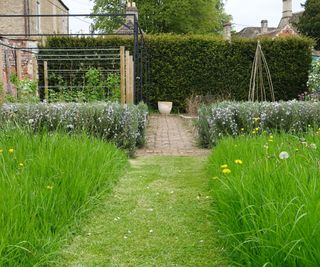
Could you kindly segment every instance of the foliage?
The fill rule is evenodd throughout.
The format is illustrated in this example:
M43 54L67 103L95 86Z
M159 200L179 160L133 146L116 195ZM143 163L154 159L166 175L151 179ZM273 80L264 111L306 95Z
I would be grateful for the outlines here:
M308 102L290 101L288 102L224 102L210 106L203 106L199 111L199 119L197 123L200 144L205 147L211 147L217 144L218 140L225 136L236 136L248 134L258 135L265 132L280 131L295 133L304 132L311 128L315 128L320 127L320 102Z
M226 138L219 143L209 160L210 186L214 202L213 209L214 219L220 237L220 241L225 248L226 256L231 258L230 266L301 266L310 267L317 266L320 260L320 241L319 226L320 216L319 210L320 174L319 164L320 150L319 131L315 133L310 133L301 138L297 136L283 134L270 136Z
M186 107L186 100L191 94L198 95L226 96L236 100L247 100L252 63L254 58L257 41L249 39L235 39L230 43L216 37L205 35L200 36L196 35L164 35L154 36L145 37L146 54L148 54L150 68L145 68L144 77L149 77L149 81L143 89L144 101L155 108L158 101L173 101L173 106L176 111L184 111ZM300 37L265 39L260 41L270 69L277 100L289 100L295 98L303 92L307 91L307 82L311 60L311 50L312 40ZM47 48L70 47L118 47L122 44L132 50L133 39L128 38L113 37L99 38L60 38L48 38Z
M320 61L314 61L312 65L312 69L310 73L308 82L308 86L311 92L320 92Z
M146 124L147 107L143 103L136 106L123 107L122 105L115 103L108 103L97 102L90 104L65 103L53 104L19 104L3 105L0 111L0 124L3 127L9 124L28 129L33 132L52 131L60 131L67 132L71 134L86 133L114 143L119 147L125 149L132 155L137 147L142 145L144 141L144 132Z
M180 34L187 33L217 33L221 31L223 23L227 18L223 11L223 6L222 1L218 0L166 0L162 1L144 0L136 0L136 2L139 14L139 23L142 30L148 33L176 33ZM124 9L123 1L113 0L93 0L95 4L93 8L93 13L106 13L110 14L115 13L124 13L125 7ZM120 27L122 21L120 17L94 17L94 28L102 32L111 32L119 27Z
M0 131L0 211L2 215L0 219L0 266L47 266L52 255L63 243L68 233L93 206L101 193L109 191L127 164L126 156L113 146L91 137L84 136L75 136L71 137L65 134L29 134L19 130L7 130Z
M67 80L65 80L63 76L55 73L50 74L49 82L59 88L49 89L49 102L80 102L103 101L107 101L120 102L121 97L120 82L120 75L116 73L111 73L105 76L101 72L101 70L93 67L90 67L85 74L84 79L84 84L79 86L75 88L69 88Z
M14 74L10 76L10 82L14 85L16 86L17 94L17 98L13 97L7 96L7 101L12 102L28 103L33 102L33 103L38 102L39 102L39 98L37 95L37 89L38 89L37 85L37 81L32 80L27 78L25 79L19 80L17 76L17 75Z
M320 49L320 4L319 0L307 0L304 6L305 10L299 20L299 23L297 24L299 31L307 36L314 38L317 42L316 49Z

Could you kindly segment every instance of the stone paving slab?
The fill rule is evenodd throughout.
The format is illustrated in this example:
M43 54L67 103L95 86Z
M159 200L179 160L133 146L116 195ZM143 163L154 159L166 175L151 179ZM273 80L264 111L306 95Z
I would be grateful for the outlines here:
M210 150L198 148L196 142L192 129L180 116L176 115L149 115L149 121L148 126L146 132L146 144L143 149L137 150L137 156L156 155L163 155L186 156L209 155Z

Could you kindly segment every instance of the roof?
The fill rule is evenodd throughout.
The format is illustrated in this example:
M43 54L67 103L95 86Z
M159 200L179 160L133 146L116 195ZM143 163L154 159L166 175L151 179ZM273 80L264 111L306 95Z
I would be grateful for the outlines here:
M299 21L299 20L303 13L303 11L295 13L293 13L291 18L287 19L288 18L282 18L277 28L273 27L269 27L267 33L263 34L261 34L261 27L248 27L244 28L239 32L236 35L247 38L254 38L258 36L270 36L272 37L280 35L292 34L296 34L298 33L297 26L296 26Z
M59 3L68 11L69 11L69 9L64 3L62 0L58 0Z
M261 36L265 36L272 37L283 36L294 35L298 34L294 27L290 24L286 25L282 28L278 28L272 31L268 32L264 34L259 35Z
M245 27L247 28L243 28L240 32L239 31L236 35L240 37L249 38L254 38L261 34L261 27ZM277 28L272 27L268 27L268 31L272 31L276 29Z
M116 34L127 35L133 35L134 33L134 25L131 21L127 21L125 25L124 23L121 27L114 31Z

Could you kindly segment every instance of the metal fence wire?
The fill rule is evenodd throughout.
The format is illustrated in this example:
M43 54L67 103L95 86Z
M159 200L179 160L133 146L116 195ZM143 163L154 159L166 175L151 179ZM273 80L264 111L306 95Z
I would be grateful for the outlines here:
M133 75L134 79L134 98L136 103L147 98L143 93L144 89L149 80L148 61L147 50L144 41L143 31L140 29L137 18L135 14L50 14L32 15L0 14L0 20L3 24L6 19L10 19L47 18L59 18L64 17L68 19L73 18L86 18L105 17L106 19L117 18L122 21L121 25L127 31L116 31L108 33L102 32L76 33L78 34L66 33L37 33L33 32L21 33L0 32L0 46L3 57L2 63L3 69L2 76L8 92L10 93L11 87L9 76L13 73L17 73L17 65L25 63L26 65L30 64L35 69L34 58L36 61L37 72L33 71L33 75L30 74L29 77L36 75L39 87L39 94L43 100L44 94L44 89L47 85L48 91L67 90L82 90L87 86L85 82L86 75L90 69L97 69L104 79L110 74L120 74L120 47L98 47L94 46L90 47L67 47L47 48L41 45L47 37L60 37L58 36L77 38L94 38L98 36L129 36L133 37L133 45L129 48L132 52L134 63ZM27 41L36 42L37 46L30 45ZM18 53L20 61L16 61ZM27 73L22 72L22 78Z

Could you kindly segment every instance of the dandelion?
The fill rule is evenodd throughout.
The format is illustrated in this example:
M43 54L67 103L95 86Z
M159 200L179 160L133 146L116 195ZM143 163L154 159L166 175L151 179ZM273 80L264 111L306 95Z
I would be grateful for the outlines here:
M230 174L231 172L232 171L228 168L226 168L222 170L222 173L225 174Z
M220 166L222 169L228 168L228 165L226 164L224 164Z
M256 130L254 131L258 132L259 131L259 127L258 127L254 129Z
M19 166L22 167L25 165L23 163L19 163Z
M243 164L243 161L239 159L238 159L234 161L235 163L240 165Z
M289 156L288 152L284 151L283 151L279 154L279 158L283 160L290 158L289 157Z
M14 149L12 148L11 148L7 151L11 154L14 153Z
M313 143L309 145L310 148L316 150L317 149L317 145Z
M244 131L244 128L241 128L241 131ZM320 131L320 130L319 129L319 131Z
M53 186L52 185L48 185L47 188L48 190L52 190L53 188Z

